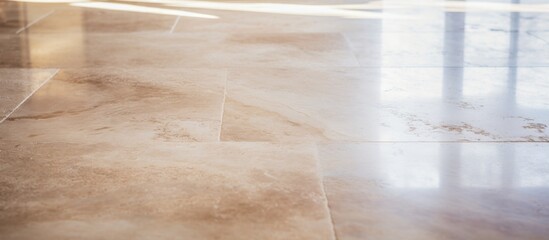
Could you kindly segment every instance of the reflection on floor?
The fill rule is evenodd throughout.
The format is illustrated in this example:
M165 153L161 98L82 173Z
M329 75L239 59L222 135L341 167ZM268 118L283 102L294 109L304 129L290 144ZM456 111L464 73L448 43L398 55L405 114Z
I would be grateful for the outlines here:
M130 0L104 1L76 0L13 0L0 2L0 239L424 239L548 239L549 226L549 5L541 0L390 0L376 1L354 0L244 1Z

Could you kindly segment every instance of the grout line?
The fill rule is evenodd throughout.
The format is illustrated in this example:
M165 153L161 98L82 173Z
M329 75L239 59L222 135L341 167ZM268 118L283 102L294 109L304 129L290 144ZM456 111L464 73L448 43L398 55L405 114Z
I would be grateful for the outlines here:
M7 119L22 105L32 96L48 82L55 76L56 76L60 69L57 69L54 73L34 90L26 97L16 106L15 106L13 110L8 113L4 118L0 120L0 123L2 123Z
M177 16L177 17L174 23L171 28L171 29L169 33L172 34L174 32L175 28L179 21L181 17L182 16Z
M527 31L526 34L537 39L542 41L543 42L547 44L549 44L549 41L547 41L544 39L540 37L534 33L533 33L529 31Z
M317 169L317 177L318 175L320 181L322 194L323 194L326 200L325 205L328 215L330 219L330 222L332 226L332 234L333 240L337 240L338 238L337 233L335 229L335 223L332 215L328 197L327 194L324 182L324 177L322 164L320 163L319 152L318 144L313 144L316 148L316 150L314 156L316 161Z
M411 140L413 141L338 141L318 142L321 143L374 143L462 143L466 144L471 143L469 144L482 143L549 143L549 141L539 140L535 140L531 141L527 140L515 140L487 141L473 141L447 140L435 141L437 140L429 141L415 141Z
M220 124L219 134L218 137L218 141L221 142L222 129L223 125L223 120L225 105L227 93L228 79L228 70L226 73L225 79L225 83L223 97L221 109Z
M332 69L530 69L545 68L549 68L549 65L527 66L461 66L432 66L434 65L426 66L409 66L411 65L403 66L368 66L365 65L361 66L319 66L315 67L299 66L267 66L269 67L261 66L230 66L226 68L231 69L299 69L308 70L325 69L329 70Z
M407 142L352 142L336 141L328 142L302 141L298 142L294 141L295 142L287 141L286 142L280 141L256 141L252 140L240 141L230 140L228 141L224 141L224 143L245 143L268 144L280 144L285 145L306 144L323 144L321 145L330 144L389 144L393 143L397 144L402 143L427 143L425 142L411 142L413 141ZM549 141L541 142L536 142L471 142L469 143L476 144L530 144L549 145ZM41 143L71 143L66 141L60 141L57 140L53 141L41 141ZM464 142L427 142L429 143L452 144L466 143ZM198 143L202 144L215 143L220 143L217 141L199 141Z
M325 207L327 208L328 216L329 216L332 227L332 235L334 240L338 240L338 236L335 227L335 223L332 215L328 197L326 191L323 177L321 174L320 179L320 181L322 189L321 190L324 195L326 202Z
M16 34L18 34L26 30L41 20L47 17L53 13L54 13L55 10L53 10L40 17L36 19L22 28L17 31L16 30Z
M327 144L400 144L419 143L428 144L432 143L445 144L549 144L549 140L547 141L538 140L532 141L523 140L511 141L347 141L343 140L323 141L314 141L316 140L308 141L265 141L251 140L241 141L235 140L226 141L224 142L243 143L272 143L289 144L304 143Z

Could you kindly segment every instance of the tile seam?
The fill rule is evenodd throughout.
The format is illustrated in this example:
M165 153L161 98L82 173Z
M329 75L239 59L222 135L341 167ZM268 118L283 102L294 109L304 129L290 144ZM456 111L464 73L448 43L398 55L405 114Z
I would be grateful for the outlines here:
M332 238L335 240L339 240L338 239L337 233L335 227L335 223L332 215L328 197L327 194L324 182L324 176L321 165L319 155L319 150L318 143L314 143L315 148L315 152L314 154L316 165L317 171L317 175L319 179L321 187L322 194L323 194L325 199L326 199L324 206L327 211L329 219L330 219Z
M4 118L0 120L0 124L4 122L7 119L21 106L32 96L39 90L48 82L54 77L55 77L60 70L61 69L57 69L53 74L42 83L26 97L7 114Z
M549 41L546 41L544 38L540 37L536 34L531 32L532 31L527 31L526 34L543 42L546 44L549 44Z
M49 12L36 19L30 23L25 26L25 27L21 28L15 32L17 33L15 34L19 34L24 31L25 31L31 27L33 25L44 19L49 16L55 12L55 10L53 10Z

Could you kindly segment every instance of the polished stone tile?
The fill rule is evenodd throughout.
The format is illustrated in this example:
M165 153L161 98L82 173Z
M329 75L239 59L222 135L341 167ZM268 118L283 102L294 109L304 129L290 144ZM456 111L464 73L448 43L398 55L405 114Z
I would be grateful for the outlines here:
M463 31L544 31L549 30L549 25L544 20L549 16L544 5L531 5L529 9L512 12L513 4L504 2L498 3L494 6L488 3L484 6L467 1L463 7L459 2L430 1L426 2L410 1L378 1L346 3L336 2L327 3L298 1L290 2L276 1L268 3L248 2L226 2L197 1L193 2L169 2L162 4L167 7L181 7L186 10L190 9L220 17L211 21L194 18L186 18L177 25L176 31L189 32L189 31L246 32L345 32L351 31L367 33L386 32L440 32Z
M375 29L377 25L380 32L469 32L472 34L482 34L485 32L507 32L514 31L518 32L537 31L549 31L549 25L546 20L549 18L549 13L515 12L472 11L461 12L447 11L443 9L434 10L428 10L420 8L414 8L410 9L406 8L402 9L384 9L382 13L392 15L401 16L401 18L389 18L378 21L369 21L369 24L372 25L371 29Z
M233 34L215 33L145 34L141 33L125 34L95 34L69 33L67 34L32 34L21 36L0 35L0 49L3 53L0 57L0 67L56 67L60 68L75 67L184 67L219 67L282 66L305 67L346 66L358 66L357 62L341 34L332 33L306 34Z
M219 19L210 20L206 19L188 18L181 19L174 30L176 32L204 32L208 31L212 32L263 33L319 33L323 32L327 33L352 31L367 32L378 29L378 19L350 19L331 17L323 17L300 15L284 15L249 12L231 11L216 11L208 10L199 12L217 16Z
M81 8L74 7L55 11L51 16L33 25L29 30L30 33L67 33L80 32L84 33L103 32L121 33L128 32L169 32L174 24L177 17L175 16L129 12Z
M325 198L319 178L314 146L302 144L285 145L254 143L237 143L157 144L132 147L125 145L95 144L39 143L0 141L1 184L0 207L0 234L3 239L66 239L283 239L332 239L333 234Z
M221 140L230 141L301 141L305 140L322 141L332 140L347 141L549 141L547 126L549 125L549 100L545 94L549 89L545 80L549 72L548 68L334 68L321 70L289 69L237 69L229 72L227 95L224 111Z
M49 79L55 74L57 70L51 69L0 69L0 123L7 117L24 101L33 93L37 90Z
M423 239L543 239L549 236L549 183L548 174L549 124L549 57L549 8L543 0L384 1L344 0L202 1L141 0L121 1L64 1L17 0L42 3L0 2L0 69L0 82L1 111L8 112L31 95L0 127L0 239ZM62 70L32 95L52 68Z
M522 7L517 7L518 3L514 3L510 1L397 1L383 1L383 6L381 11L385 14L392 16L399 16L404 19L394 18L383 19L382 26L383 31L414 32L472 31L477 32L502 31L506 32L511 31L517 31L521 32L532 31L545 31L549 30L549 25L546 20L549 16L549 9L543 1L537 3L521 1L523 3Z
M327 144L319 146L319 157L323 166L324 182L335 228L338 239L545 239L549 234L549 162L549 144L515 143L511 144L475 143L418 143L396 144Z
M1 1L0 4L0 34L15 34L21 32L26 27L36 22L46 18L50 15L55 11L55 7L47 5L37 5L22 3Z
M218 141L226 74L224 70L200 69L104 69L84 69L62 70L4 122L0 126L0 140L9 140L48 142L96 143L109 142L124 142L129 145L146 142L178 142L201 141Z
M349 33L345 35L362 66L373 67L464 67L470 66L493 67L536 66L549 66L549 44L527 33L507 32L484 32L480 33L470 32L439 32L437 33L381 33L377 34L355 33Z

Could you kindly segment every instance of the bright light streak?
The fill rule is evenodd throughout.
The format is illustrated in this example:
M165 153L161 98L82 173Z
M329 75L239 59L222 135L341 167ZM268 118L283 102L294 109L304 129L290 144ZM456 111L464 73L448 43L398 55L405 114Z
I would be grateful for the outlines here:
M293 15L312 16L319 16L336 17L360 19L379 18L402 18L402 16L380 12L352 10L341 8L336 5L318 5L296 4L270 3L242 3L230 2L192 1L162 0L121 0L123 1L162 4L166 6L188 8L220 10L237 11L250 12L267 13ZM375 6L371 6L371 9L375 9Z
M177 16L188 17L202 18L209 19L218 19L218 16L196 13L178 10L166 9L160 8L139 6L127 4L114 3L100 2L80 2L78 3L72 3L69 5L78 7L91 8L111 10L118 11L124 11L156 14Z
M325 5L291 4L276 3L238 2L221 2L182 0L121 0L119 1L134 2L155 3L170 6L224 10L228 10L258 12L303 15L330 16L336 16L354 18L368 18L370 14L376 14L373 12L355 11L357 10L396 9L401 8L426 7L445 8L446 11L490 11L513 12L549 12L549 4L502 3L495 2L469 1L451 1L429 0L414 0L377 1L373 1L365 3L349 4Z
M84 2L88 2L88 0L10 0L10 1L14 2L18 2L35 3L69 3Z

